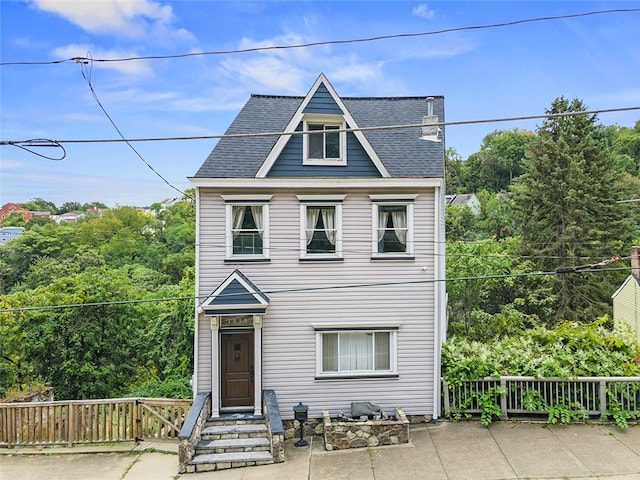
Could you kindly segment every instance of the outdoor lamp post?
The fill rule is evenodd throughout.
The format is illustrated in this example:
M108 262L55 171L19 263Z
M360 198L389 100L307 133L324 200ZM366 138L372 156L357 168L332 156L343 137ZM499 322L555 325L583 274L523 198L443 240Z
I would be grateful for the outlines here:
M294 415L294 419L298 421L300 425L300 439L294 444L296 447L300 447L307 446L308 442L304 440L304 422L308 417L308 405L303 404L300 402L299 404L293 407Z

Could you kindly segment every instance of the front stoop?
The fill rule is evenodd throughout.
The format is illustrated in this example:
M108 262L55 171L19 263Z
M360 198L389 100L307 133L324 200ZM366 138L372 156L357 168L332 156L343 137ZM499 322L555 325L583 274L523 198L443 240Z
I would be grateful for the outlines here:
M268 464L274 463L268 431L262 417L240 417L236 416L208 419L207 425L202 431L201 440L196 447L196 454L189 463L186 472L201 472Z

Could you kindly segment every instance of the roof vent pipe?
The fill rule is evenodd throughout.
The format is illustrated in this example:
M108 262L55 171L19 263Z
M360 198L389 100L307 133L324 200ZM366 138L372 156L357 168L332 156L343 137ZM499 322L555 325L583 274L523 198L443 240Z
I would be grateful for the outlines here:
M427 103L427 115L429 116L433 116L433 107L434 97L429 97L426 99Z
M429 141L434 142L441 142L439 136L443 131L437 126L438 120L437 115L434 115L433 110L434 97L429 97L426 99L427 103L427 115L423 116L422 129L422 135L420 139Z

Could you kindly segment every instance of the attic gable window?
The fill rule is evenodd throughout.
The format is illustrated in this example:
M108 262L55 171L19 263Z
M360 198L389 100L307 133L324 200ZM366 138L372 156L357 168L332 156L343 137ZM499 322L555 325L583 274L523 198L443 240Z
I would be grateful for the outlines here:
M303 165L323 165L346 166L346 133L338 131L347 128L342 118L338 116L327 115L307 116L303 123L303 128L305 132L311 132L303 137Z

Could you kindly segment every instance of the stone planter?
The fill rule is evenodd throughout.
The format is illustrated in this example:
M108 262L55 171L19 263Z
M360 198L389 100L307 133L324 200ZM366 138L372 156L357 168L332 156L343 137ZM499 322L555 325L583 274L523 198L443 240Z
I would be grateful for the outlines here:
M382 445L391 445L409 442L409 421L401 408L396 408L395 419L358 421L352 422L332 421L327 410L323 412L324 440L326 450L331 451L351 448L374 447Z

